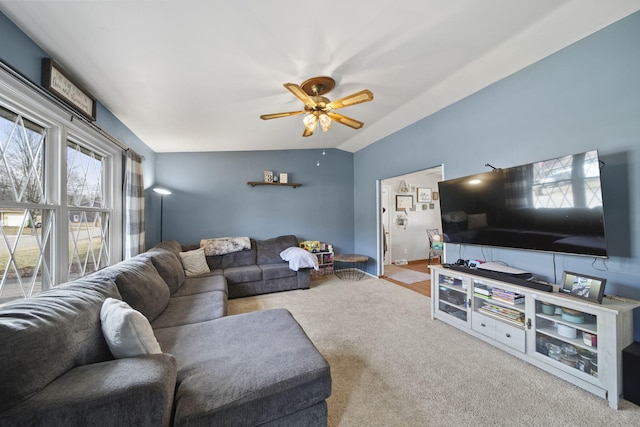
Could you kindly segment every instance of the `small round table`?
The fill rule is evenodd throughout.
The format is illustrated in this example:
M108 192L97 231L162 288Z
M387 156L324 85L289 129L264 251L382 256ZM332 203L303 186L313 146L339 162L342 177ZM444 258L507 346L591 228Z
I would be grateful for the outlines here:
M352 254L339 254L334 256L334 274L342 280L359 280L364 277L369 257L364 255Z

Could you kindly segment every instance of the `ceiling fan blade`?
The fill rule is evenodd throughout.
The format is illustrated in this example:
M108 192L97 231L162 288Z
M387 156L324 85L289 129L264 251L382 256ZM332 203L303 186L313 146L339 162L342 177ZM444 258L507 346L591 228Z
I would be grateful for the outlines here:
M307 137L312 135L314 131L313 130L309 130L310 129L305 126L304 131L302 135L303 137Z
M344 125L351 127L355 129L359 129L363 127L364 123L359 121L337 113L332 112L328 112L327 115L333 120Z
M292 83L286 83L282 85L292 93L306 105L311 107L315 107L316 103L299 85Z
M294 111L292 112L286 112L271 114L265 114L260 116L261 119L266 120L291 116L303 114L307 111Z
M327 108L333 110L373 100L373 94L370 90L366 89L331 102L327 104Z

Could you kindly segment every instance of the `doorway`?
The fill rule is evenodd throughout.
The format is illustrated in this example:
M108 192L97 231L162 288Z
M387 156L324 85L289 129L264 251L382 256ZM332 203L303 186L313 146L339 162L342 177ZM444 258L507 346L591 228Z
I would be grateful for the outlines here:
M400 265L406 263L427 261L429 257L429 243L427 229L441 229L439 198L437 183L443 180L444 170L443 164L426 169L398 176L386 178L378 181L379 195L379 203L377 208L379 228L378 237L378 259L383 262L378 262L378 277L383 276L385 267L394 264Z

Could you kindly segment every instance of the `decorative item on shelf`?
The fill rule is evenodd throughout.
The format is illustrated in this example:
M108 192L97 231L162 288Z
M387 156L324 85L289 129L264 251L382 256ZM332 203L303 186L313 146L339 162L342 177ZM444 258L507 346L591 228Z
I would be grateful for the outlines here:
M273 181L274 183L278 183L278 174L274 172Z
M273 178L274 176L273 171L269 171L265 170L263 173L264 177L264 182L268 182L269 183L273 182Z
M284 184L288 183L288 173L280 173L279 176L279 181Z
M563 286L562 291L569 294L582 298L596 302L601 303L603 298L606 279L565 271L564 271L562 280Z
M541 307L542 313L549 315L554 315L556 308L556 306L550 303L542 302L541 303Z
M299 243L299 246L304 249L310 252L319 252L321 249L321 245L320 241L304 241Z
M562 307L562 316L561 314L562 319L572 323L579 323L581 324L585 322L584 313L580 312L581 311L571 309L564 307Z

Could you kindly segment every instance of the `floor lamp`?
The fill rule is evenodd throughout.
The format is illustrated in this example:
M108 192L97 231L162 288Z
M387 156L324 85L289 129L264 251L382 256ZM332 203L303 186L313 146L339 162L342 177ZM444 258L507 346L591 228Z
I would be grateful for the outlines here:
M162 243L163 239L163 204L164 196L166 195L170 195L172 194L170 190L163 188L154 188L153 191L159 194L160 194L161 199L161 203L160 210L161 210L160 217L160 240Z

